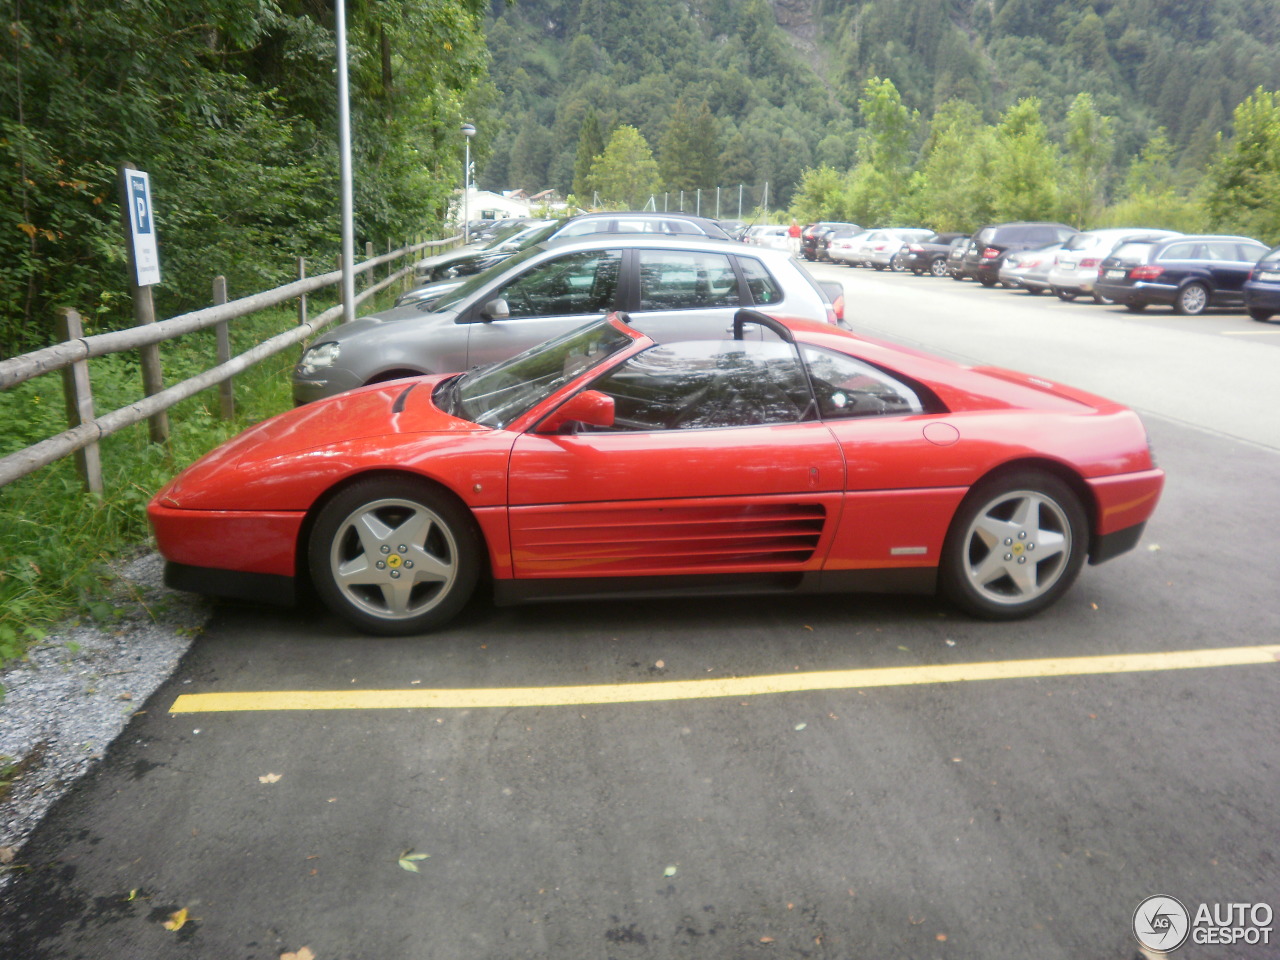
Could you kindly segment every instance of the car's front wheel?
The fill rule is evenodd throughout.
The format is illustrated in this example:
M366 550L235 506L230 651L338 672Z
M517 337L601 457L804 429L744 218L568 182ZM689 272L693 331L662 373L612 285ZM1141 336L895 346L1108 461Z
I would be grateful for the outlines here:
M1268 322L1273 315L1273 312L1259 308L1250 308L1248 312L1252 319L1259 322Z
M1191 283L1184 287L1178 294L1173 305L1176 314L1188 316L1195 316L1201 314L1206 310L1209 300L1209 291L1204 285L1197 283Z
M423 632L441 625L456 615L473 593L481 572L482 540L471 516L461 504L424 481L383 477L360 481L338 493L318 514L307 547L308 566L315 589L325 605L361 630L387 636L401 636Z
M1128 302L1124 304L1127 311L1134 313L1139 313L1145 310L1148 304L1141 302Z
M1013 620L1033 615L1055 602L1073 584L1086 558L1088 543L1088 520L1079 499L1067 484L1050 474L1026 472L993 478L976 486L959 506L944 544L939 583L944 595L973 616L994 620Z

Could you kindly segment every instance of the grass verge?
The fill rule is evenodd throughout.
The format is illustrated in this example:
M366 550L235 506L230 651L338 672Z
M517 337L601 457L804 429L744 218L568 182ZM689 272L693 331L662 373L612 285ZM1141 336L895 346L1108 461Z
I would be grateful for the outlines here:
M105 491L101 497L86 494L70 456L0 489L0 665L19 657L56 624L76 615L107 622L119 615L112 599L113 564L145 552L151 539L144 508L155 491L189 463L252 424L291 407L290 373L299 349L290 347L235 377L236 410L233 420L221 420L216 386L169 408L171 436L167 444L150 443L146 423L130 427L100 441ZM0 393L0 422L7 426L0 440L0 457L67 429L59 376L45 375ZM89 361L96 410L101 414L135 401L142 396L140 368L135 354L117 354ZM166 384L173 384L215 365L213 331L204 331L161 344ZM233 355L285 330L296 320L292 307L281 307L231 322ZM396 294L384 291L377 304L365 303L363 313L388 306ZM325 308L313 299L313 313Z

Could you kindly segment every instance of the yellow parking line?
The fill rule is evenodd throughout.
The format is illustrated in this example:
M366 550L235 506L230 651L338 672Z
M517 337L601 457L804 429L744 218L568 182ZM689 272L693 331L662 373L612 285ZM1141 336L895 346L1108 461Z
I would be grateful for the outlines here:
M499 708L628 703L753 696L780 693L1006 679L1072 676L1175 670L1280 662L1280 644L1231 648L1086 657L984 662L948 665L842 670L732 678L600 685L458 689L424 689L273 691L188 694L176 698L171 713L302 710Z

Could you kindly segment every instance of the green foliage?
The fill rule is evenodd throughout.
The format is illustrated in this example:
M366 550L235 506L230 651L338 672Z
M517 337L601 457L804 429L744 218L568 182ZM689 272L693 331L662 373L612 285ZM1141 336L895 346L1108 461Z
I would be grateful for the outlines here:
M1272 244L1280 243L1280 93L1259 89L1239 104L1234 113L1234 136L1223 148L1208 170L1205 202L1208 215L1216 229L1256 237Z
M952 100L943 104L932 119L922 161L911 178L901 217L904 222L928 226L940 231L972 231L994 217L991 185L993 173L998 161L994 129L983 124L980 113L974 105L962 100Z
M591 178L603 199L631 208L638 208L660 189L658 166L644 137L633 127L624 124L614 131L602 155L593 163Z
M1104 204L1114 146L1113 132L1114 120L1099 113L1090 94L1083 91L1077 96L1067 114L1067 131L1064 140L1065 156L1062 200L1068 222L1080 228L1093 223Z
M257 289L289 278L295 256L332 257L338 230L333 14L325 5L301 0L178 0L120 3L89 0L68 4L11 1L5 55L0 62L0 354L9 355L52 341L53 306L74 305L94 328L131 323L116 182L118 165L131 160L152 175L163 282L154 291L161 316L208 303L210 276L223 273L233 290ZM484 111L486 53L480 31L481 0L385 0L354 5L348 16L358 240L395 241L435 228L456 179L460 141L456 130L462 115Z
M992 207L994 220L1057 219L1059 208L1060 155L1057 145L1049 140L1047 130L1040 113L1040 101L1035 97L1022 100L1005 112L996 128L995 136L999 162L995 166L992 179Z

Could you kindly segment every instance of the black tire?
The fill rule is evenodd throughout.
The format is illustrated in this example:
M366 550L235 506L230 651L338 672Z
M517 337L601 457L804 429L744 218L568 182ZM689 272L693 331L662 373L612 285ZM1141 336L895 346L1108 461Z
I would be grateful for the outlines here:
M1098 305L1112 305L1115 301L1110 298L1106 297L1095 291L1092 294L1093 302Z
M912 273L916 276L923 276L925 272L922 268L912 267Z
M483 541L473 518L463 505L427 482L413 478L380 477L359 481L339 493L319 511L307 545L308 566L316 592L330 610L363 631L384 636L403 636L424 632L439 626L455 616L473 594L482 569Z
M1205 312L1209 303L1209 292L1207 287L1199 283L1189 283L1178 292L1173 305L1173 309L1176 314L1184 316L1196 316Z
M946 276L948 272L947 265L945 259L938 258L931 261L929 271L934 277L939 277Z
M1044 288L1034 287L1024 287L1027 293L1033 296L1040 296L1045 292Z
M1251 318L1256 321L1261 322L1268 322L1274 314L1270 311L1259 308L1250 308L1248 311Z
M1138 303L1130 302L1124 304L1127 311L1134 313L1138 313L1142 312L1146 309L1147 305L1146 303Z
M906 254L898 253L891 258L890 265L890 269L896 272L903 272L906 268Z
M1089 537L1088 519L1079 498L1065 482L1049 474L1030 470L987 479L974 487L959 506L944 543L938 581L943 594L965 612L987 620L1015 620L1034 615L1057 601L1072 586L1086 559Z
M872 264L875 270L879 271L883 271L885 268L885 266L881 264Z
M1073 292L1057 288L1053 289L1058 298L1064 302L1073 302L1076 298L1077 294Z
M997 280L980 276L978 279L981 285L987 288L992 288L996 286L998 281Z

